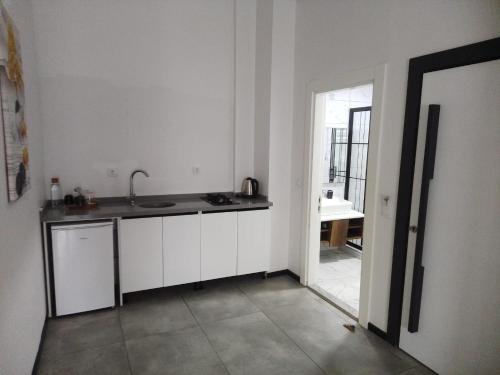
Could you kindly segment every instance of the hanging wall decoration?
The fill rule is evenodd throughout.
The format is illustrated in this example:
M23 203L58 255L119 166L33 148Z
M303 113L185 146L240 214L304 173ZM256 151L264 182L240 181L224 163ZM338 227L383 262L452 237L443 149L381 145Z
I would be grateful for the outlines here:
M19 34L11 18L0 1L0 107L1 113L0 120L3 126L3 130L8 199L10 203L17 200L30 188L29 159L27 129L25 118L25 110L24 87L21 54L19 40Z

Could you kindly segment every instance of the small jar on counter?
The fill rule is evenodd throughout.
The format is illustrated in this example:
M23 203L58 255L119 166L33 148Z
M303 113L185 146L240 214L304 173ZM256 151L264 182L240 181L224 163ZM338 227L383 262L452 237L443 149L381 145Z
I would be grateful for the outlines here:
M59 178L54 176L51 180L50 197L51 206L53 207L57 207L61 204L62 200L62 190L59 182Z

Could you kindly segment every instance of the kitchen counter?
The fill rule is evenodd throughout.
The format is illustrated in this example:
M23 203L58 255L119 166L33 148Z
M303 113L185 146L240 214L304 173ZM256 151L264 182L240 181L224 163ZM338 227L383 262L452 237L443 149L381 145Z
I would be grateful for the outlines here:
M254 198L246 198L238 197L233 193L224 193L232 198L232 200L238 204L215 206L201 199L207 194L186 194L143 196L136 197L136 205L131 207L127 197L120 197L98 198L94 200L97 204L98 208L86 209L67 209L63 206L55 208L50 207L50 202L47 203L40 213L40 220L47 223L54 222L63 222L117 218L159 216L164 216L195 212L239 211L268 208L272 206L272 202L269 202L265 196L258 196ZM138 205L149 202L168 202L176 203L174 206L161 208L143 208Z

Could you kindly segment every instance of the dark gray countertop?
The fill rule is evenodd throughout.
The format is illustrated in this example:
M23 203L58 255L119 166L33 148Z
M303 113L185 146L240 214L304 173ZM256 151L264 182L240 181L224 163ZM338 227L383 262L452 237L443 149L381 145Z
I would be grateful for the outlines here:
M258 196L254 198L243 198L235 196L233 193L225 193L239 204L214 206L200 198L207 194L180 194L170 195L140 196L136 197L136 205L131 207L127 197L96 198L95 200L98 204L97 209L66 209L63 207L52 208L49 203L44 207L40 215L41 222L62 222L116 218L158 216L164 216L201 211L206 212L229 211L235 211L268 208L272 206L265 196ZM162 202L165 201L176 203L173 207L160 208L143 208L138 205L147 202Z

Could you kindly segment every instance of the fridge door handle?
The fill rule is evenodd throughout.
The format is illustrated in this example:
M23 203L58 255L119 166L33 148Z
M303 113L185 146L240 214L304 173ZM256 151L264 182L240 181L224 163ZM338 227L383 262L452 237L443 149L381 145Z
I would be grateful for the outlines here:
M62 226L52 227L52 231L64 231L75 230L90 229L106 227L112 226L114 224L111 222L107 223L100 223L90 224L72 225Z

